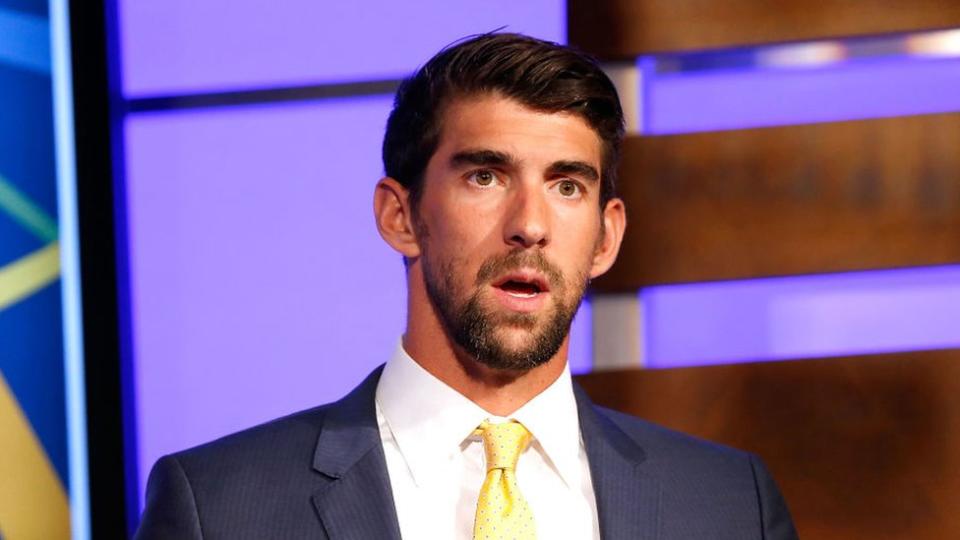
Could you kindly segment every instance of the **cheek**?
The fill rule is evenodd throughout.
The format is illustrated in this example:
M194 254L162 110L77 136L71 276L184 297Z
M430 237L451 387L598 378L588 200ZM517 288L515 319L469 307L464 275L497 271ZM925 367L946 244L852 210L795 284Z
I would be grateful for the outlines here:
M572 246L576 246L575 250L592 255L602 239L603 222L598 211L593 208L588 209L584 208L573 208L569 209L562 209L557 212L557 226L555 226L555 233L557 241L562 241Z
M478 268L484 252L476 237L477 225L463 220L462 216L442 214L433 215L428 224L429 232L423 244L424 254L436 265L443 264L445 271L455 273L454 279L459 282L463 276Z
M571 281L585 281L590 278L593 271L595 258L602 245L603 239L602 222L598 219L591 219L575 226L571 224L563 229L570 236L567 246L568 251L566 259L570 273L568 277Z
M431 224L433 230L437 230L435 236L443 241L446 246L455 253L468 257L492 239L500 238L496 231L497 218L496 214L485 209L467 205L459 205L437 215Z

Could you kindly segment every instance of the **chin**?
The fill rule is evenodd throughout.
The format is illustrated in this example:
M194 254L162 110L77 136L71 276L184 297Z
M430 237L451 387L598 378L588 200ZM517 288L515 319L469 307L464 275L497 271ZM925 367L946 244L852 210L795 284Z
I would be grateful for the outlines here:
M478 363L492 369L509 373L523 373L550 362L562 345L562 342L544 340L544 332L542 328L506 328L502 326L496 330L492 331L482 343L473 342L468 350Z
M537 337L542 330L539 328L501 328L493 333L493 337L500 345L501 349L512 354L521 355L538 347L539 343Z

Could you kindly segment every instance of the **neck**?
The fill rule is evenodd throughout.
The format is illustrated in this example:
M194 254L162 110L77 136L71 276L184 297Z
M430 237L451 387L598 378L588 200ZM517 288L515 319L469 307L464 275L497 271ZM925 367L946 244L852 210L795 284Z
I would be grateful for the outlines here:
M494 369L482 364L451 343L445 334L446 347L436 347L434 340L424 340L417 332L408 331L403 338L403 348L418 364L431 374L493 415L507 417L547 388L562 374L566 364L567 345L566 341L554 357L544 364L532 369L523 371L511 371Z

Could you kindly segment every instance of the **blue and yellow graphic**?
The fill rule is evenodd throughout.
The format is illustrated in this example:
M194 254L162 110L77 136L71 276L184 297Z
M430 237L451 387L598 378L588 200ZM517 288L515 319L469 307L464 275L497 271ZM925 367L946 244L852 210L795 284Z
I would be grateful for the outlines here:
M48 11L46 0L0 0L0 540L70 538L67 456L67 440L56 184Z

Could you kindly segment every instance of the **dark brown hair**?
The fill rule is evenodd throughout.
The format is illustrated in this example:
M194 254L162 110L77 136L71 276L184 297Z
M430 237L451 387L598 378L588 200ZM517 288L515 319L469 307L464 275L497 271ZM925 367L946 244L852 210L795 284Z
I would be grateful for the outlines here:
M615 87L593 58L571 48L518 34L501 33L476 36L454 44L439 52L399 87L389 119L383 144L383 160L386 175L395 179L409 190L412 208L418 208L425 167L438 146L443 110L452 100L483 94L496 93L536 110L546 112L568 112L582 117L600 137L603 145L600 199L601 208L615 195L616 167L624 131L623 114Z

